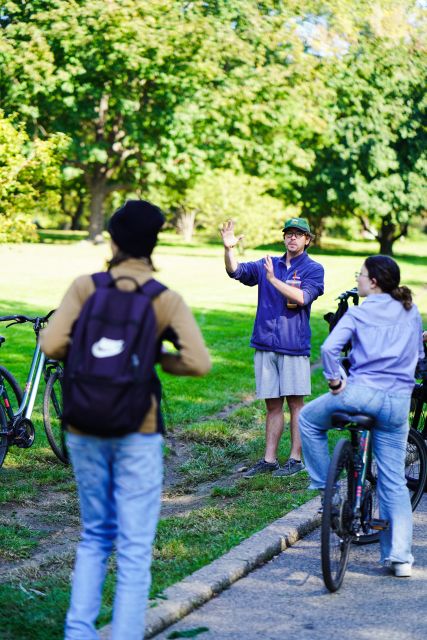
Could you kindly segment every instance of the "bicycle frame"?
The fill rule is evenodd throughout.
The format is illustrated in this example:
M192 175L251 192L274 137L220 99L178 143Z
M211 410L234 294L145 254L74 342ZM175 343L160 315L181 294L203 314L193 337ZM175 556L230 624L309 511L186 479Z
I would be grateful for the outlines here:
M13 411L8 395L7 390L4 384L0 384L0 395L3 399L7 416L13 427L23 419L30 421L34 407L40 382L42 375L45 370L46 362L52 362L52 367L54 361L47 361L46 357L41 350L37 340L40 327L39 317L33 327L36 337L36 345L34 350L22 400L16 412ZM21 316L11 316L6 318L12 320ZM51 312L45 317L47 318L54 312ZM27 321L32 320L27 318ZM25 318L25 316L20 317Z
M15 414L15 418L23 416L25 419L30 419L32 414L41 378L44 368L46 357L42 352L38 344L37 343L33 356L27 380L25 386L23 398L20 406Z
M355 466L355 470L357 473L356 492L355 501L353 512L355 519L352 523L357 523L361 512L364 495L365 483L371 444L371 434L370 430L362 430L350 429L351 435L351 442L354 453Z

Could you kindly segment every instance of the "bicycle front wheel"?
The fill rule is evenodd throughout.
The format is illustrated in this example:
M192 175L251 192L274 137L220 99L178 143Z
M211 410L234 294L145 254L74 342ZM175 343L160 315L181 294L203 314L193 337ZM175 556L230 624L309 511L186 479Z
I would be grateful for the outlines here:
M410 428L407 441L405 465L405 475L411 499L412 510L415 510L421 499L426 486L427 478L427 451L425 442L421 434L413 428Z
M329 591L334 592L340 588L347 568L350 546L353 536L352 530L353 518L353 508L355 492L354 479L354 467L352 446L349 441L343 439L338 442L335 448L330 465L325 489L321 533L321 553L322 571L325 584Z
M65 464L69 463L62 426L62 413L63 409L62 388L62 373L59 369L52 372L47 382L44 395L43 406L43 416L45 432L50 445L53 451L59 460Z
M423 380L423 382L415 385L412 395L411 402L411 408L409 418L410 426L417 431L421 433L424 439L427 439L427 380Z

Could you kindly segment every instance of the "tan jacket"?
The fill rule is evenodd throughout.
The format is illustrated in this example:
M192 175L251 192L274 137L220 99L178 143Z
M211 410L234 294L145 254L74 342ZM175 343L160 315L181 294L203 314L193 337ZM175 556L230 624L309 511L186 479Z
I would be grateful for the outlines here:
M157 321L157 335L160 336L168 326L175 331L179 341L179 353L161 353L160 364L164 371L176 375L202 376L211 369L211 362L199 328L190 310L180 295L168 288L153 300L153 306ZM85 302L95 289L91 275L83 275L74 280L46 328L41 331L39 340L42 351L50 358L63 359L67 352L71 339L72 328ZM129 276L135 279L141 285L154 276L151 267L141 259L130 259L112 268L111 273L113 277ZM157 401L152 395L152 405L139 430L148 434L157 431ZM118 286L123 289L131 289L135 286L129 281L121 280Z

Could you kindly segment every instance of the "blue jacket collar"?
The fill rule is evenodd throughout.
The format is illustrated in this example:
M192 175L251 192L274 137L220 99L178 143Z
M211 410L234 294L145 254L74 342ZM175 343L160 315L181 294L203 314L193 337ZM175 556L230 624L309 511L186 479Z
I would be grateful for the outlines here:
M298 256L294 258L291 258L290 263L292 268L296 267L301 263L305 261L308 256L305 250L303 253ZM283 254L279 260L285 264L286 264L286 257L287 253Z

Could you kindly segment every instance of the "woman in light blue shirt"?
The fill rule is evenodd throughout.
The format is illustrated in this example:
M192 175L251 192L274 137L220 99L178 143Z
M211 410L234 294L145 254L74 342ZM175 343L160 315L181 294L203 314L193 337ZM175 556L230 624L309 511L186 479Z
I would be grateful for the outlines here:
M423 357L421 318L407 287L400 286L400 269L391 257L379 255L367 258L357 276L359 296L367 298L362 305L350 308L328 337L322 347L322 363L330 392L307 404L300 414L300 427L305 463L311 478L310 488L322 490L325 486L329 462L327 430L331 428L331 413L341 410L352 413L365 413L376 418L376 423L372 433L372 441L378 467L378 494L380 505L380 518L390 521L390 527L380 535L381 563L390 564L395 576L410 577L413 560L411 551L412 539L412 512L405 476L405 461L410 399L414 383L414 373L418 358ZM351 369L347 380L341 378L339 363L341 351L349 339L353 345L350 355Z

